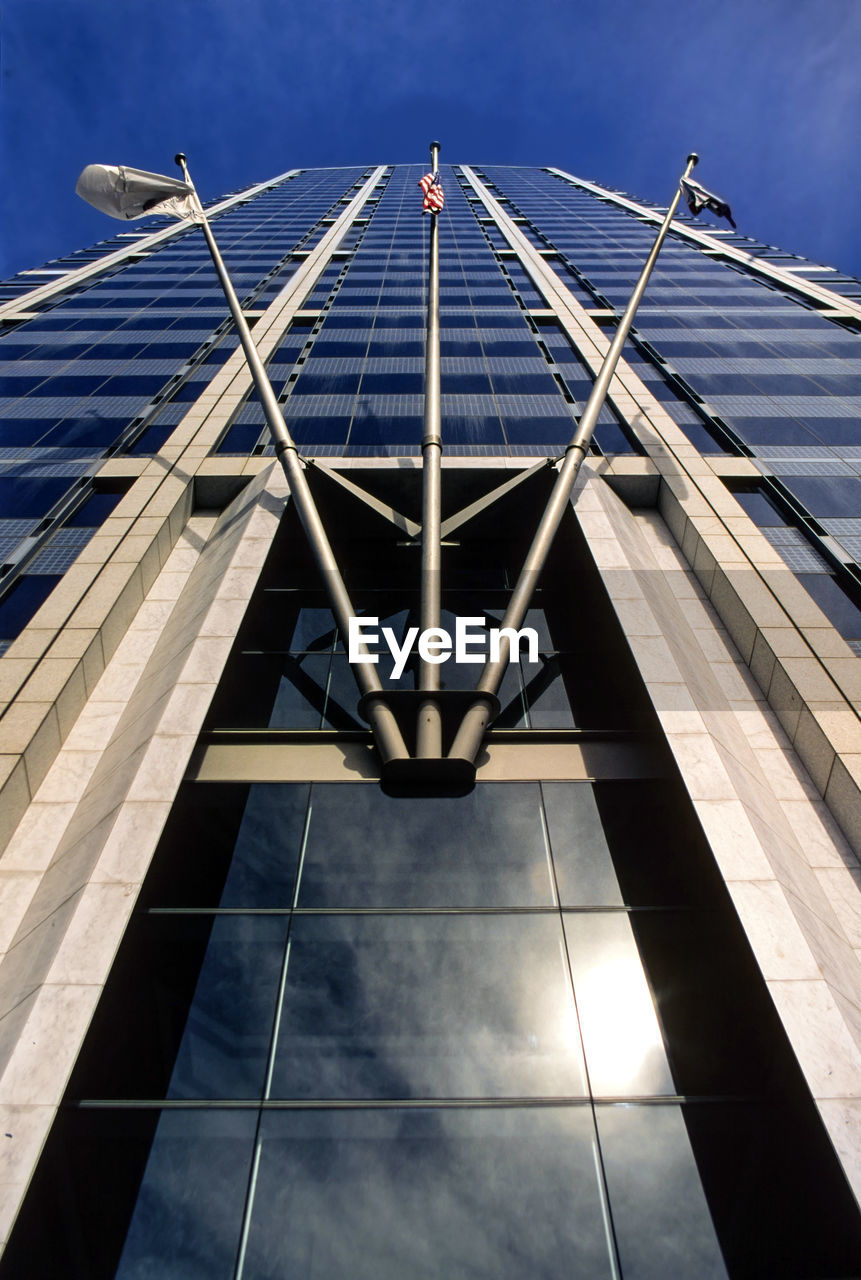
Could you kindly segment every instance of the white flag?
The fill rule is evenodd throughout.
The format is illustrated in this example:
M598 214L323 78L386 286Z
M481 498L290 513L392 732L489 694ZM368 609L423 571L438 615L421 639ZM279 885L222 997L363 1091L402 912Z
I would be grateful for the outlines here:
M104 213L121 220L129 220L147 216L166 214L200 223L203 217L202 210L193 188L187 183L165 176L124 166L101 165L93 164L83 170L76 184L76 193L87 202Z

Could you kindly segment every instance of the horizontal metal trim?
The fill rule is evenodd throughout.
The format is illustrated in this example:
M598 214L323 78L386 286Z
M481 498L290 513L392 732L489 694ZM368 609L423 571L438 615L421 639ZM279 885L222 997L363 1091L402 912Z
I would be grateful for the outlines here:
M760 1103L767 1100L760 1095L685 1095L679 1094L632 1096L594 1094L590 1096L543 1097L392 1099L239 1100L235 1099L129 1099L82 1099L66 1104L70 1109L91 1110L270 1110L374 1110L397 1109L478 1109L572 1107L590 1106L594 1103L617 1106L658 1106L692 1104Z

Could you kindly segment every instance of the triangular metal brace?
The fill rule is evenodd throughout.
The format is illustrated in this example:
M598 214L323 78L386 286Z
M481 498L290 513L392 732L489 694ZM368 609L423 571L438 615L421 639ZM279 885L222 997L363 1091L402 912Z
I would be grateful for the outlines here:
M302 462L307 466L322 472L332 480L411 538L416 537L421 531L421 525L405 516L390 505L385 503L348 479L338 471L316 459L302 457Z
M412 520L345 477L342 473L317 459L302 457L301 461L306 465L322 472L337 484L391 523L394 527L407 534L411 540L421 535L421 524ZM441 537L446 537L538 473L557 465L561 458L546 458L529 468L518 473L441 523Z

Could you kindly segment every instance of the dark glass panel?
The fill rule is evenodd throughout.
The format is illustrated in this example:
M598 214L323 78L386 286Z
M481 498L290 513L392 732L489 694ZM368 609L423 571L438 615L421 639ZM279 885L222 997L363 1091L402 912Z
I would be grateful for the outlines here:
M4 519L42 518L70 488L69 478L56 477L10 476L0 476L0 510Z
M310 784L248 785L239 783L207 784L189 783L180 788L143 889L141 903L149 907L289 908L292 902Z
M424 377L421 371L411 373L365 373L362 379L361 388L362 395L381 395L412 394L424 392Z
M505 373L493 371L492 377L494 388L497 394L524 395L539 395L560 396L560 389L550 372L526 373Z
M168 1098L258 1098L262 1095L288 923L285 917L229 915L214 919L167 1092ZM159 920L162 952L160 963L169 965L175 936L182 942L187 927L195 933L206 920L175 916Z
M575 728L575 722L563 679L559 658L553 655L541 655L538 662L531 662L522 657L520 662L530 727L546 729Z
M680 422L679 427L689 441L703 454L713 454L731 451L729 444L722 445L716 437L717 432L712 436L705 424L697 422L693 423ZM596 438L603 448L601 436L596 431Z
M272 785L261 784L251 786L220 903L223 908L249 907L286 909L292 905L302 837L305 823L309 788L307 783ZM206 804L211 787L199 789L199 803Z
M127 414L120 417L102 416L97 409L85 407L77 418L69 418L60 423L40 442L42 446L87 448L101 450L113 444L128 425L132 415Z
M169 397L173 403L182 404L191 403L197 400L202 393L208 388L208 382L196 379L189 379L180 385L170 390ZM155 394L167 379L163 376L155 381L151 393Z
M0 396L12 399L25 396L45 381L46 374L26 376L0 376Z
M624 1276L647 1280L724 1280L728 1275L702 1188L680 1106L597 1106L596 1117L616 1239Z
M61 575L41 575L25 574L14 584L9 592L0 601L0 640L14 640L30 621L59 581Z
M501 414L506 434L511 444L543 446L547 445L568 444L577 426L572 416L561 412L553 416L525 417L503 410Z
M562 906L621 906L622 898L591 784L586 782L549 782L541 784L559 897Z
M861 446L861 419L855 418L821 417L805 419L801 414L809 431L825 443L838 448L842 446Z
M581 1050L567 968L562 958L559 917L536 915L373 915L299 916L293 921L286 983L272 1083L272 1098L369 1098L582 1096L585 1089Z
M424 358L424 341L420 336L412 339L401 339L383 340L377 337L371 342L367 353L369 358L376 359L404 358ZM325 354L330 354L330 344L325 346ZM365 344L357 354L364 355ZM336 354L352 354L345 351Z
M419 415L414 416L380 413L361 400L350 428L349 439L349 446L365 446L401 444L413 444L418 448L421 437L421 419Z
M163 1112L157 1128L115 1280L139 1280L157 1276L161 1280L188 1280L192 1277L210 1280L232 1280L238 1248L257 1119L254 1112L188 1111Z
M539 352L535 338L512 335L511 339L497 339L483 336L481 346L485 355L489 357L535 357ZM465 354L453 351L449 354Z
M473 358L480 357L484 354L482 345L478 340L477 336L468 338L456 338L452 336L440 337L440 353L441 357ZM416 354L423 355L423 349ZM504 354L509 354L507 348Z
M298 413L290 416L288 424L292 435L296 443L309 444L332 444L343 445L346 441L350 426L350 415L315 416Z
M379 330L394 329L425 329L426 317L421 312L417 311L413 313L398 313L387 315L381 312L374 315L374 327ZM341 327L357 327L361 322L361 318L352 316L350 325Z
M825 573L799 573L797 576L838 631L848 639L861 639L861 610L843 589L832 575Z
M261 1126L261 1156L247 1249L247 1271L256 1277L349 1277L353 1280L437 1280L441 1277L492 1277L496 1280L556 1280L564 1275L606 1280L617 1274L611 1266L591 1115L585 1107L564 1108L278 1112L266 1113Z
M331 649L335 638L335 625L332 610L325 606L303 605L298 608L294 623L288 623L288 633L278 634L277 627L268 626L268 649L280 648L284 643L291 652L321 651ZM275 608L279 602L273 594L270 602ZM285 599L284 603L289 609L293 599ZM271 624L273 615L267 614L267 623ZM302 593L302 600L307 599L309 593Z
M272 728L319 728L326 698L330 657L324 654L280 658L281 669L266 725ZM242 665L251 680L265 667L271 675L280 659L244 654Z
M541 821L539 792L536 783L485 783L465 797L391 798L372 784L316 784L313 790L310 822L297 903L304 907L487 907L552 905L553 898Z
M635 447L618 425L610 423L598 423L594 433L594 438L604 453L636 453ZM719 451L713 440L704 432L706 446L705 451L710 452Z
M315 363L309 360L304 367L296 385L296 393L302 395L334 394L343 395L354 395L358 390L361 376L359 372L341 373L322 373L315 370Z
M220 454L242 454L249 453L260 437L264 429L261 424L239 423L230 427L215 451Z
M93 394L105 380L105 375L92 375L56 374L43 388L43 395L54 397L83 397ZM34 397L35 401L42 397Z
M89 497L64 524L69 527L98 526L109 516L124 496L122 492L97 492Z
M775 527L786 526L787 522L785 518L764 493L757 491L748 492L738 491L733 494L736 500L758 527Z
M41 443L44 436L57 424L57 418L53 416L45 419L8 419L0 424L0 447L19 448ZM7 518L7 511L2 508L2 518Z
M450 413L444 410L442 417L442 430L444 444L455 445L465 445L482 444L501 446L505 444L505 438L501 422L496 415L470 415Z
M861 509L861 478L840 476L785 476L782 481L801 501L814 516L828 517L857 518Z
M77 1064L70 1085L70 1096L105 1098L260 1098L270 1045L287 928L288 916L141 914L130 924L115 963L113 986L99 1005L88 1043Z
M172 425L154 425L144 431L132 445L127 447L127 452L133 455L153 454L159 451L176 428Z
M441 389L444 394L463 394L492 395L493 387L487 373L482 371L464 372L451 372L443 370L441 377Z
M726 419L735 431L748 443L755 446L771 446L780 445L817 447L819 442L812 430L805 427L793 418L768 417L744 418L727 414Z
M362 729L366 727L358 711L358 704L360 693L354 673L347 659L346 652L333 655L331 662L324 717L324 727L342 730ZM398 687L398 683L389 681L390 687Z
M318 356L325 358L345 357L352 358L364 358L368 346L367 337L357 340L341 340L328 338L323 331L315 343L314 349ZM386 350L372 354L386 354ZM412 354L405 352L391 353L394 354Z
M129 373L115 376L103 382L99 389L99 396L120 396L149 397L157 393L169 378L165 373L151 374L137 374ZM204 387L197 383L196 392L198 396ZM99 359L104 358L99 350Z

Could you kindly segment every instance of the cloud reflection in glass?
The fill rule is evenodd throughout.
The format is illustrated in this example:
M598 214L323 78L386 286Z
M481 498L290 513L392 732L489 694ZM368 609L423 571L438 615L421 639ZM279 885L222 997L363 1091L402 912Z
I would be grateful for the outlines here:
M439 915L395 916L298 917L293 923L289 964L270 1096L274 1098L392 1098L585 1096L585 1076L558 916Z

